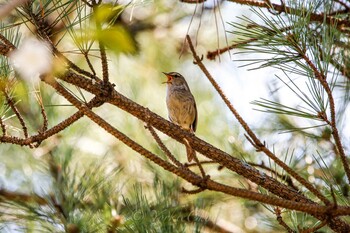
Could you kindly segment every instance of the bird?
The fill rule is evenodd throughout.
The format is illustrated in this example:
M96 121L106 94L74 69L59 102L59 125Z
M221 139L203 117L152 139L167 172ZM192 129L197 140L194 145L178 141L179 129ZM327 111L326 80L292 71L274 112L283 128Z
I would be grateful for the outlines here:
M178 125L184 129L194 133L197 128L198 115L195 98L192 94L188 85L184 77L180 74L176 72L171 72L167 73L163 72L167 77L167 81L165 82L167 85L166 103L168 111L168 116L170 121ZM194 158L195 152L190 146L186 138L184 140L187 152L188 160L190 163Z

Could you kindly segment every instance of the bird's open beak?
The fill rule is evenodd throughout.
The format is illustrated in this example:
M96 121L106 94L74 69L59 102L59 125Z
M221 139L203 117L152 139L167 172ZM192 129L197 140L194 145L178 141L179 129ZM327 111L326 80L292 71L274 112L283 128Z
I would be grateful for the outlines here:
M162 73L167 76L167 81L163 82L162 83L162 84L167 83L168 84L173 82L171 82L172 80L172 76L170 74L163 72Z

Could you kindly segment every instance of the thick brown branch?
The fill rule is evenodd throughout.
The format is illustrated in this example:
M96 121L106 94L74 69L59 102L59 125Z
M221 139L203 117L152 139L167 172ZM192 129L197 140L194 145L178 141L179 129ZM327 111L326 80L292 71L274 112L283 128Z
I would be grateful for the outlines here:
M113 127L99 116L93 112L84 104L78 100L55 81L50 80L45 82L50 85L59 93L64 96L67 100L84 113L84 114L101 127L135 151L144 156L165 169L166 170L175 174L193 184L202 188L221 192L235 196L246 198L252 200L254 200L268 204L280 206L285 208L298 210L319 216L323 219L325 214L329 212L329 207L319 205L308 202L292 201L297 199L287 200L253 192L248 190L235 188L218 183L208 178L203 181L203 178L188 170L180 169L160 158L137 143ZM333 215L346 214L350 214L350 207L337 206L339 207L331 212ZM190 135L190 133L173 124L171 125L176 127L175 129ZM152 124L152 115L151 115L150 124ZM253 168L249 168L249 170L253 170ZM267 179L269 177L263 176ZM196 146L196 143L192 144Z
M272 178L262 173L239 160L216 148L195 136L168 121L138 104L132 101L114 90L111 98L106 101L127 112L145 122L149 122L155 128L173 138L183 144L183 137L187 138L190 142L193 148L210 159L218 161L218 163L227 168L234 171L262 187L279 196L288 200L293 200L292 203L308 203L312 204L313 202L306 198L306 197ZM85 78L73 73L68 73L58 78L84 89L96 95L100 95L103 90L99 89L100 84L94 84L87 80ZM348 224L337 218L332 218L329 223L330 227L334 230L341 231L350 231L350 227ZM247 196L251 197L251 192L245 193L247 191L229 191L225 189L226 186L222 187L215 184L213 187L207 187L207 189L215 190L221 192L226 191L227 194L235 195L246 198ZM315 214L314 216L323 221L325 217L320 214ZM194 182L201 182L202 178L198 176ZM180 172L179 176L185 179L184 174ZM188 178L187 180L192 183ZM340 211L344 212L345 210Z
M265 188L279 196L287 199L302 200L306 201L305 197L292 189L282 184L276 180L268 176L264 175L259 171L238 159L231 156L217 148L202 140L185 130L183 130L178 126L168 121L144 107L132 101L114 90L111 98L106 101L126 111L141 120L150 124L155 128L173 138L183 144L183 138L186 138L194 149L209 158L216 161L221 165L235 172ZM95 95L100 95L102 91L99 84L93 84L83 77L73 73L70 72L58 78L84 89Z

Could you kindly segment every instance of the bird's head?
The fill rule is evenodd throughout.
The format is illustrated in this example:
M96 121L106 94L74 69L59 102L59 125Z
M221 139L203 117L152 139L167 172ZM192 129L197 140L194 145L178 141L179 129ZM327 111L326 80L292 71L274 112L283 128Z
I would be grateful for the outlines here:
M187 84L183 76L180 74L176 72L171 72L167 73L163 72L167 77L167 81L162 83L166 83L172 85L179 86L183 85L187 86Z

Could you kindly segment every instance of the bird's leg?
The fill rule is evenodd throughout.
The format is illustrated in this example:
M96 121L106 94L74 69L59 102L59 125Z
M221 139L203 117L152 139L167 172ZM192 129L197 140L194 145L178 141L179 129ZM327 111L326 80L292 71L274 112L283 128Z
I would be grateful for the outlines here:
M197 156L195 151L191 146L186 138L183 138L186 149L187 156L188 158L188 162L190 162L194 159L199 168L200 171L203 178L203 179L207 179L209 177L207 176L206 176L205 172Z
M187 158L188 158L188 162L191 162L193 160L195 156L195 152L191 146L186 138L183 138L184 144L186 148Z

